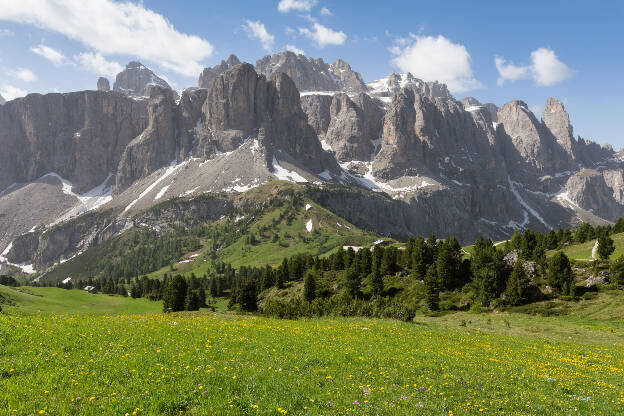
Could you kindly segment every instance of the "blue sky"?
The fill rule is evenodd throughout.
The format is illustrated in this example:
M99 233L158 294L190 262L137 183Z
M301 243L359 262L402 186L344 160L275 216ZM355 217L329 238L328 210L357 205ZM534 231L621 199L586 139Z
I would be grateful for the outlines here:
M621 148L624 144L620 118L624 115L624 84L622 77L624 62L624 1L525 1L521 2L409 1L258 0L252 1L168 1L118 2L111 0L0 0L0 92L6 99L32 92L70 91L95 88L97 76L106 75L113 82L115 73L131 59L138 59L168 80L177 90L196 85L201 67L215 65L232 53L251 63L265 55L289 48L301 50L309 57L320 57L330 63L339 58L344 59L368 81L383 77L392 71L410 71L420 78L447 82L457 98L471 95L482 101L501 105L512 99L523 99L539 116L548 96L557 97L566 105L577 135Z

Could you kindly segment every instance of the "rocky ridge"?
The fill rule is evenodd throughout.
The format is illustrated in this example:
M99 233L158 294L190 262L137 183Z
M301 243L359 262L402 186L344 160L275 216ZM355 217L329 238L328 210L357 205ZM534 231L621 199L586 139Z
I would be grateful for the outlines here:
M457 102L442 83L420 81L409 74L394 74L366 85L346 62L339 60L332 64L287 52L260 59L255 66L239 63L235 56L201 72L199 87L185 90L179 100L168 85L151 85L141 64L130 62L118 88L134 91L128 94L105 90L104 82L98 82L98 91L40 95L34 93L0 107L0 145L10 151L0 154L0 211L1 247L0 263L27 264L41 269L136 225L132 218L167 199L193 201L205 194L245 192L274 178L308 183L311 198L359 227L399 238L415 235L455 235L467 242L481 235L502 239L518 228L548 229L573 225L581 220L602 224L624 216L624 169L618 155L611 149L574 136L569 117L560 101L549 99L539 120L522 101L512 101L499 108L467 97ZM44 249L59 227L74 231L58 234L53 249ZM106 212L110 219L94 222L89 218Z

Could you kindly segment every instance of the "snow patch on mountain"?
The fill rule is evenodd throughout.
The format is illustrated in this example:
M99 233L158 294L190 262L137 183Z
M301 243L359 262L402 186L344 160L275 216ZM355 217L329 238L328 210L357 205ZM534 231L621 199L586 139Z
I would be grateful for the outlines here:
M273 157L272 164L273 172L274 176L281 180L284 180L294 182L308 182L307 180L296 172L283 168L278 162L274 155Z

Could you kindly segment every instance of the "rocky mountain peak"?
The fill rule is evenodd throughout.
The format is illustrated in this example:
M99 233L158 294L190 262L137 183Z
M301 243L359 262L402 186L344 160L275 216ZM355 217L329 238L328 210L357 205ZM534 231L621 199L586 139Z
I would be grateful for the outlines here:
M132 97L149 97L149 86L158 86L171 89L168 83L154 74L150 69L146 67L138 61L132 61L127 64L125 69L117 75L113 88L114 91L117 91Z
M343 91L353 93L366 91L366 87L360 74L352 70L349 64L342 60L338 60L330 66L321 59L308 58L303 55L298 55L290 51L285 51L280 53L266 56L256 62L256 71L270 79L280 72L286 73L294 82L299 91Z
M432 98L453 99L452 95L445 84L434 81L429 83L415 77L409 72L402 74L393 72L385 78L373 81L367 84L368 89L371 93L389 103L389 99L402 88L408 88L419 94Z
M563 103L553 98L549 98L542 113L542 121L557 141L566 151L569 155L574 155L574 150L575 140L573 134L573 129L570 123L569 116L565 109Z
M106 92L110 91L110 85L108 79L103 77L99 77L97 83L97 90L100 91Z
M215 66L211 68L204 68L202 72L199 77L198 84L199 88L203 88L210 89L214 81L218 76L236 65L240 64L241 62L235 54L231 54L226 61L222 60L220 64Z

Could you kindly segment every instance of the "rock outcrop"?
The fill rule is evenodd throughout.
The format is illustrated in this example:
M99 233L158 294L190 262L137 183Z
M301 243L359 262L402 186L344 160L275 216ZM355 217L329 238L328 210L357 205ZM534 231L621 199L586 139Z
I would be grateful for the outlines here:
M1 94L0 97L0 105L4 105L6 102L6 101L2 96Z
M199 88L211 89L215 79L224 72L241 63L236 55L232 54L226 61L222 60L220 64L215 66L211 68L204 68L202 72L199 77L198 84Z
M135 61L131 61L126 66L124 70L117 75L113 88L114 91L120 92L131 97L149 97L150 93L149 92L150 87L156 86L171 89L168 83L154 74L151 70L139 62Z
M624 215L624 206L619 203L614 197L614 192L607 184L603 175L599 172L594 170L584 169L570 177L565 186L568 198L583 209L589 211L602 218L612 221L616 220Z
M53 172L72 182L76 193L85 192L101 184L109 174L115 172L126 146L146 128L148 116L146 103L127 98L119 94L112 94L96 91L84 91L64 94L33 94L11 101L0 108L0 158L0 190L12 184L32 181L48 173Z
M146 129L126 146L117 170L116 181L117 192L121 191L135 181L172 162L177 158L176 150L175 121L175 103L172 89L155 86L150 89L150 95L148 105L148 124Z
M380 136L383 111L366 93L360 93L352 99L344 93L334 95L330 108L330 122L323 140L332 150L335 154L337 159L342 162L351 160L364 161L370 161L374 155L376 143Z
M360 74L353 71L345 61L338 60L330 66L321 59L308 58L303 55L298 55L289 51L285 51L278 54L266 56L256 62L256 71L270 79L274 77L279 73L285 73L292 79L300 92L309 91L344 91L354 93L366 91L366 87Z
M108 79L103 77L99 77L97 83L97 90L99 91L106 92L110 91L110 85Z

